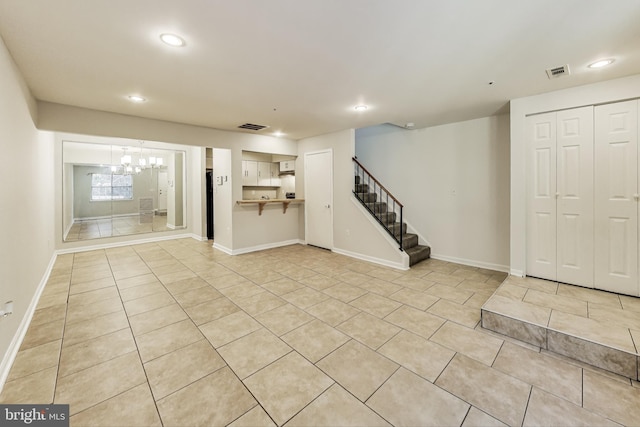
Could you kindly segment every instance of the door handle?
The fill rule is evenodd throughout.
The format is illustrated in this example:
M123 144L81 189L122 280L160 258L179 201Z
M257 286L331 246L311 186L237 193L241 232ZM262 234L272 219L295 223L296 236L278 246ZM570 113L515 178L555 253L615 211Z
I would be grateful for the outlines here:
M636 201L640 200L640 195L636 193L635 195L634 193L634 200Z
M327 208L330 208L330 205L328 204L323 207Z
M556 191L555 196L556 199L559 198L560 194L561 193L557 192Z

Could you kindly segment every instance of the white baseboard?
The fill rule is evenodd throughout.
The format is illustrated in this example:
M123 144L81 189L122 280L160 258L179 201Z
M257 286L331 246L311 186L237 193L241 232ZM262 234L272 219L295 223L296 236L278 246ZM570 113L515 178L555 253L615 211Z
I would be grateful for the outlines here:
M132 245L157 242L160 241L172 240L184 238L194 238L199 241L199 237L192 233L180 234L160 236L150 238L130 240L118 242L107 243L84 246L80 246L64 249L60 249L55 252L58 254L62 254L82 252L95 250L112 248Z
M41 296L57 259L57 255L55 252L51 258L43 277L38 285L29 305L11 342L0 363L0 392L1 392L9 375L11 368L23 341Z
M490 263L483 262L474 260L452 257L444 255L431 253L431 258L444 261L451 262L464 265L481 268L508 273L510 271L508 266Z
M525 277L524 271L515 269L510 269L509 272L510 275L520 277Z
M212 246L213 248L221 251L229 255L233 255L232 250L226 247L219 244L214 240L214 242Z
M406 265L403 263L398 263L387 260L369 256L345 250L337 248L333 248L332 252L333 252L353 258L389 267L401 270L409 270L410 268L408 264L409 260L408 255L406 258Z
M232 255L237 255L270 249L284 246L288 246L296 244L304 244L303 240L297 239L290 240L284 241L279 242L271 243L249 247L230 250L232 249L225 248L218 246L214 243L214 248L221 250L226 253Z

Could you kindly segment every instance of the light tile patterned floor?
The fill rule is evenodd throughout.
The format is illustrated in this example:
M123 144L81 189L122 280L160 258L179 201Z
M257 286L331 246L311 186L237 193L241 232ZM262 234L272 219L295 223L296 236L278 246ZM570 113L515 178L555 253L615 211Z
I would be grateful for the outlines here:
M69 230L65 237L65 241L73 241L143 233L148 233L152 231L165 231L170 229L167 226L167 215L153 215L150 222L146 217L142 220L140 214L134 214L125 216L116 216L109 218L86 220L76 220Z
M593 365L627 377L634 380L638 380L638 364L640 360L640 298L632 297L533 278L509 277L483 307L482 326L540 347Z
M59 256L0 398L3 403L70 403L72 425L256 426L439 425L636 425L640 417L640 389L637 382L567 359L479 327L481 307L504 280L505 274L433 260L425 261L404 273L310 247L297 245L232 257L211 248L211 243L182 239Z

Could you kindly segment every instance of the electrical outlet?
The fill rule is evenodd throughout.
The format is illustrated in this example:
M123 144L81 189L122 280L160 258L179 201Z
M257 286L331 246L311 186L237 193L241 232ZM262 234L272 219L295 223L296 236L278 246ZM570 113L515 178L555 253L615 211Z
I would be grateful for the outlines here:
M13 312L13 301L7 301L4 306L3 310L0 310L0 317L7 317L7 316L12 314Z

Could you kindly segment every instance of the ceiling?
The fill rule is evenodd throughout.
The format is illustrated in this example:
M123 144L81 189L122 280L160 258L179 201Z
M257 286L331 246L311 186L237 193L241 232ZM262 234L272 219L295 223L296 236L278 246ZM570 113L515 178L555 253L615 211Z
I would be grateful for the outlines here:
M281 132L294 139L387 122L402 126L411 122L417 128L482 117L508 111L507 100L640 73L640 0L437 0L54 0L0 0L0 33L35 98L39 100L125 114L229 130L247 122L270 126L258 133ZM188 43L182 49L161 44L159 34L169 32L178 34ZM545 69L569 64L571 75L549 80ZM588 70L587 65L600 58L615 58L611 67ZM129 94L141 94L147 102L135 104L126 99ZM357 104L369 105L364 113L353 110Z

